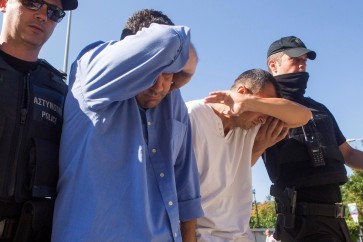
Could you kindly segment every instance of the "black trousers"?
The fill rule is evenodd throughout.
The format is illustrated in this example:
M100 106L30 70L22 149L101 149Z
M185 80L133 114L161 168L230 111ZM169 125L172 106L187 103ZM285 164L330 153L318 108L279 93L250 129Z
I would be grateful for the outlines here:
M352 241L350 237L348 228L344 218L339 218L320 216L296 216L295 224L295 228L291 229L283 228L281 224L282 219L282 215L279 215L276 224L276 229L274 235L275 238L280 240L283 242L350 242Z

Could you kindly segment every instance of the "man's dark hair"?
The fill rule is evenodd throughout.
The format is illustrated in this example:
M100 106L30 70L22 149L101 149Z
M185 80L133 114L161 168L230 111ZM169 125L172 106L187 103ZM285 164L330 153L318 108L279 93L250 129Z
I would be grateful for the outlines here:
M265 87L269 83L273 85L276 91L278 97L281 97L280 92L280 90L276 80L275 79L270 73L264 70L260 69L252 69L244 72L238 76L231 88L231 90L235 89L236 88L240 85L244 86L252 92L252 94L256 94L262 91Z
M174 23L164 14L160 11L158 11L151 9L144 9L137 12L136 12L130 17L125 25L121 35L121 40L125 38L126 36L135 34L143 28L145 27L149 27L152 23L155 23L167 25L174 25Z

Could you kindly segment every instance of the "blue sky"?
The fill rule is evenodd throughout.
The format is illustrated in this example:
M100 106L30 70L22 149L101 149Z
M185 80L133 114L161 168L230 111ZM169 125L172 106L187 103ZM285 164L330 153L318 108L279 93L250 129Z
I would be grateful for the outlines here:
M198 52L200 60L196 73L191 82L181 89L185 101L203 98L211 91L216 90L229 89L235 78L245 70L253 68L266 68L266 53L270 43L284 36L294 35L300 37L309 48L317 52L317 59L308 62L308 71L310 75L307 91L307 95L325 104L334 115L346 138L363 138L362 112L363 66L363 0L340 1L328 0L306 0L302 1L290 0L256 0L252 1L232 0L193 0L177 1L155 0L122 1L116 0L99 1L93 0L79 0L79 8L72 12L72 20L69 59L69 65L85 45L98 40L118 39L124 24L132 13L143 8L151 8L162 11L170 17L176 24L189 26L192 30L192 40ZM58 69L63 69L63 63L67 22L67 16L57 27L51 38L46 44L41 52L40 57L46 59ZM269 191L270 183L262 161L260 159L253 169L253 185L256 190L257 201L264 201ZM362 150L360 141L351 144Z

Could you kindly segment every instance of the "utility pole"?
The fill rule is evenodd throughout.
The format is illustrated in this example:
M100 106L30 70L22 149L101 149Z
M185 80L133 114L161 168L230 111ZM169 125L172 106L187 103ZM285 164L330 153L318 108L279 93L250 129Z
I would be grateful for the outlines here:
M258 229L260 226L260 224L258 212L258 208L255 194L256 193L255 190L256 189L253 189L252 193L253 191L254 201L256 211L257 225Z
M363 139L363 138L351 138L353 139L348 139L345 141L349 142L358 141L362 141Z
M68 64L69 46L70 39L71 21L72 11L68 11L68 19L67 26L66 39L64 59L63 68L63 72L66 73L67 73ZM67 81L68 83L68 80Z

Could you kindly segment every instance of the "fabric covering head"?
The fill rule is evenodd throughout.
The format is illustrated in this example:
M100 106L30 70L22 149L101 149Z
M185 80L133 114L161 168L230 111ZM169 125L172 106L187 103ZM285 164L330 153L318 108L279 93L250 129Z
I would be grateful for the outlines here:
M289 37L284 37L278 40L273 42L270 46L267 53L267 57L279 52L283 52L287 54L288 56L293 57L299 57L305 54L307 54L308 59L314 60L316 57L316 52L306 48L305 44L298 38L294 36L287 36Z
M155 23L167 25L174 25L174 23L164 14L160 11L158 11L151 9L144 9L135 13L130 17L125 25L121 35L121 40L125 38L126 36L135 34L143 28L145 27L149 27L152 23Z
M62 0L62 4L63 10L67 11L68 10L75 10L78 6L78 0Z

